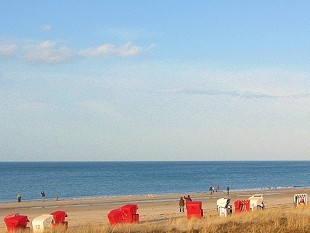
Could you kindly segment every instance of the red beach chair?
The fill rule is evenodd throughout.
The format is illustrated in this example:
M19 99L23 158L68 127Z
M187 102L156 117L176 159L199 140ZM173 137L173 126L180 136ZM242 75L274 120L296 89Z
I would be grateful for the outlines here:
M119 223L139 223L139 214L137 214L138 205L134 204L123 205L120 209L115 209L109 212L109 213L107 216L109 221L111 225L115 225Z
M65 221L65 219L67 216L66 212L64 211L58 210L60 211L57 211L50 213L53 217L53 221L51 226L52 228L60 226L64 226L66 230L68 227L68 221Z
M27 225L28 221L29 223L28 217L23 215L19 215L17 212L16 214L12 214L4 218L4 221L7 227L7 232L10 233L18 232L21 230L26 230L26 229L30 230L29 226L28 228Z
M110 211L108 215L107 216L109 221L111 225L115 225L119 223L122 223L123 221L123 211L120 209L115 209L111 211Z
M187 204L187 217L188 219L192 218L196 218L201 219L203 217L202 202L200 201L192 201Z
M236 200L234 203L235 209L235 213L248 212L250 211L250 200Z
M122 206L121 209L123 212L123 222L130 223L139 223L139 214L137 214L137 210L138 208L136 204L127 204L129 205Z

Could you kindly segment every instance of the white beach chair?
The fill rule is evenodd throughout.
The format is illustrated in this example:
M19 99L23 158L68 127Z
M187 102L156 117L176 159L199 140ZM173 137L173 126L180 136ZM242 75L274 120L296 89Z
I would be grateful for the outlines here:
M264 208L264 203L263 194L256 194L254 195L249 198L250 202L250 207L252 211L259 210L263 210Z
M297 207L301 205L307 205L307 194L295 194L294 197L294 203L295 207Z
M221 216L222 218L222 216L226 217L227 215L231 214L231 209L229 203L230 205L230 199L225 198L221 198L217 200L217 209L219 216Z
M45 214L37 217L32 220L33 232L36 233L43 233L45 229L50 228L53 220L53 216L49 214Z

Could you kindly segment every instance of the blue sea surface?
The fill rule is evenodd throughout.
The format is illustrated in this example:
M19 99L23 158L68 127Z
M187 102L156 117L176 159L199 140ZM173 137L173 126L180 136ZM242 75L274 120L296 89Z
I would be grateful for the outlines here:
M58 196L61 199L69 199L95 197L158 194L166 194L177 193L184 194L196 192L207 192L210 186L220 185L225 190L226 186L230 186L231 190L266 189L272 189L294 187L310 187L310 161L285 161L281 162L275 161L235 162L207 162L202 162L4 162L0 163L0 202L16 201L16 196L19 192L22 196L23 201L37 200L41 198L40 192L44 190L48 199L54 199Z

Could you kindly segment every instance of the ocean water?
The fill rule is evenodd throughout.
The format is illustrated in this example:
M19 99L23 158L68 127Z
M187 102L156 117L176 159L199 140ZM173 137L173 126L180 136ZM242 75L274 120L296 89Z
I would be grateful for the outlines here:
M61 199L66 199L113 196L144 195L151 194L155 195L176 193L185 194L195 192L207 192L210 186L220 185L223 191L228 186L233 190L266 189L273 189L295 187L310 187L310 161L256 162L237 162L232 162L22 162L18 163L12 162L4 162L0 163L0 202L16 201L16 196L19 192L22 196L23 201L37 200L41 198L41 191L45 191L47 199L54 199L58 196Z

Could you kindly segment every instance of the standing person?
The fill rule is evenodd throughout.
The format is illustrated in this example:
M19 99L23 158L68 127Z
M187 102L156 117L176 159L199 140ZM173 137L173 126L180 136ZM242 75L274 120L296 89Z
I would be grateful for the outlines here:
M41 194L43 202L45 201L45 196L46 196L44 191L42 191Z
M216 187L216 191L217 193L220 189L220 185L217 185Z
M17 197L17 201L20 202L21 202L21 194L18 194Z
M190 196L191 195L186 196L188 197L184 196L184 200L186 201L186 205L189 201L190 203L192 200Z
M212 194L212 186L211 185L209 189L211 196Z
M193 200L191 199L190 195L186 196L188 197L184 196L184 197L186 205L186 209L187 208L187 204Z
M226 189L227 191L227 195L229 195L230 191L230 187L228 185Z
M185 202L183 198L184 197L180 197L179 204L179 208L181 213L181 209L183 213L184 211Z
M190 195L186 196L188 197L184 196L185 201L188 202L192 201Z

